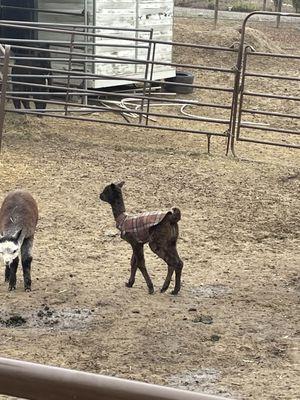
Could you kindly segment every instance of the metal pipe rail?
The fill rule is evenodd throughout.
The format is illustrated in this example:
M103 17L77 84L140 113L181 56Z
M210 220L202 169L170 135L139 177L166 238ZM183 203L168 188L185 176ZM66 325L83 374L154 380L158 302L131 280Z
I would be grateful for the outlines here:
M168 104L173 105L175 101L178 106L182 105L189 106L198 106L212 108L217 108L229 110L231 109L231 105L225 105L214 103L208 103L195 100L179 99L176 98L176 100L163 97L149 96L145 96L137 94L130 93L130 98L134 100L148 100L152 102L163 102L167 106ZM84 92L74 92L72 91L68 94L73 95L87 95L92 94L98 96L102 95L105 96L115 97L120 99L124 98L124 93L120 92L116 92L94 91L95 92L81 90ZM10 95L15 94L21 94L26 92L17 92L7 92L8 96L6 96L7 99L18 98ZM47 103L51 104L64 105L67 103L51 100L47 100ZM76 103L71 103L71 102L67 105L81 108L83 105ZM54 92L55 95L62 96L66 95L66 91L59 92ZM31 94L47 94L47 92L34 92ZM88 108L93 108L93 106L89 104ZM53 88L53 86L50 87ZM28 94L28 92L25 93Z
M22 7L18 6L14 6L0 5L0 9L10 9L28 11L32 11L41 13L54 14L62 15L79 16L83 16L83 12L76 12L60 11L46 10L36 8Z
M148 49L148 46L144 45L134 45L115 43L112 46L112 43L97 43L89 42L87 47L105 47L130 48ZM70 41L47 40L47 44L51 45L66 45L69 49ZM47 49L39 48L40 51L42 51L60 54L69 54L69 51L60 50L52 49ZM44 43L44 40L32 39L33 40L28 39L18 39L18 43ZM36 47L14 45L14 49L36 50ZM83 56L92 57L94 56L89 53L77 52L79 53L74 52L73 54ZM75 42L76 46L80 47L81 46L85 46L88 44L85 42ZM10 41L15 43L16 39L10 39L6 38L5 41L8 42Z
M84 96L89 95L94 96L103 96L124 97L124 93L120 92L109 92L97 89L98 90L82 89L77 87L69 94L75 95L79 95ZM218 104L200 102L196 100L180 99L176 99L176 103L181 104L197 105L201 106L214 107L227 109L231 109L231 106ZM65 95L66 91L63 86L55 85L42 85L30 83L22 82L22 86L35 87L49 89L55 89L55 91L49 93L48 95L52 94L59 95ZM153 101L169 103L174 103L174 99L169 99L150 95L146 96L141 95L132 93L129 97L136 99L145 99ZM232 89L228 88L216 87L205 86L201 86L198 88L205 90L224 91L232 94ZM20 91L8 91L7 94L28 94L28 92ZM33 92L33 94L42 94L47 95L47 92ZM81 76L82 79L90 79L92 76ZM102 79L102 77L97 76L97 78L93 77L93 79ZM62 76L63 77L67 76L66 70ZM9 79L8 83L13 83L13 81ZM122 80L124 78L117 78ZM74 77L72 74L72 80ZM130 79L131 82L134 79ZM153 82L151 81L145 81L148 82Z
M300 135L300 131L296 131L291 129L286 129L273 127L263 126L263 124L258 122L257 124L244 122L242 123L240 123L240 128L241 127L258 130L273 132L278 133L284 133L296 135ZM300 149L300 144L299 147Z
M229 124L230 120L228 119L209 118L207 117L195 116L173 115L169 113L168 114L164 113L152 112L147 112L147 116L154 117L164 117L172 119L186 120L195 121L199 121L220 124L225 124L225 125ZM92 112L102 111L119 113L123 113L127 110L112 107L108 109L102 106L93 106L87 105L89 106L85 106L85 111L88 112L89 110ZM47 101L48 104L54 104L72 106L78 106L82 107L82 105L74 104L67 102L66 103L51 101ZM144 115L145 111L134 110L133 113L139 115ZM27 98L21 97L7 96L7 98L25 100ZM40 101L40 99L34 97L30 100L35 101ZM52 110L50 109L46 112L57 112L57 110ZM12 111L9 109L5 109L5 111ZM28 110L23 112L28 113ZM34 93L30 93L33 95L34 96Z
M133 41L135 40L141 42L166 45L196 48L208 49L212 50L229 52L234 53L238 53L238 50L233 48L227 47L218 46L204 45L189 43L157 40L155 39L149 39L133 37L123 37L111 35L102 34L90 32L75 32L77 34L81 36L88 36L95 37L99 36L102 38L122 40L129 41ZM0 20L0 26L15 27L15 28L24 29L43 31L52 32L57 32L57 29L51 28L43 28L47 25L43 23L22 23L15 23L19 21L12 21ZM58 31L61 33L72 34L75 30L68 30L62 29ZM142 30L133 28L129 31L144 31ZM98 27L87 26L91 28L97 29ZM54 24L49 24L50 26L54 26ZM149 33L149 30L145 31Z
M74 29L74 24L61 23L57 23L41 22L30 21L30 22L26 21L6 20L0 20L1 25L4 22L10 24L18 24L17 26L22 28L27 25L33 26L50 27L60 28L61 27L71 28ZM112 27L97 25L84 24L80 24L75 27L77 29L82 29L87 28L92 30L96 29L116 31L127 31L131 32L132 31L145 32L150 33L151 29L136 28L132 28L120 27L121 28Z
M258 52L254 51L256 52L249 52L248 56L252 55L265 57L280 58L295 59L300 60L300 56L291 54L272 53L261 52Z
M46 111L42 113L38 111L24 110L9 110L9 109L5 111L14 113L32 115L41 115L49 117L66 119L75 120L80 120L89 122L114 125L127 126L135 127L140 128L152 129L184 133L201 134L199 135L216 136L221 137L228 138L228 131L222 132L222 133L205 130L194 129L190 129L171 127L167 125L141 125L141 123L124 122L116 121L91 118L85 118L87 117L79 118L77 116L65 115L54 115ZM126 110L122 110L122 113L131 112ZM170 117L167 114L166 117ZM163 115L160 116L163 117Z
M15 396L32 400L74 400L78 399L91 400L199 400L226 400L220 397L193 392L186 391L150 384L84 372L21 361L9 359L0 358L0 394Z
M294 81L300 81L300 77L297 77L285 75L286 76L280 75L265 74L261 74L254 72L245 72L244 76L255 77L273 79L287 80Z
M288 100L296 101L300 101L300 96L292 96L278 95L270 93L255 92L249 91L244 91L244 95L255 97L260 97L277 99Z
M293 119L300 119L300 115L283 113L277 112L267 111L252 109L244 109L243 107L243 113L254 114L264 115L273 116L283 117Z
M84 72L72 71L71 76L75 75L78 76L83 76L88 79L92 79L96 78L107 79L118 81L127 81L131 83L133 82L140 83L145 83L154 84L153 80L125 76L115 76L100 74L94 74L90 73L86 75ZM232 93L234 89L214 86L199 85L182 83L176 82L176 85L184 87L191 87L196 89L200 89L205 90L203 89L211 90L227 92ZM47 85L38 84L22 82L22 85L35 87L36 86L40 87L49 88L49 89L54 88L61 89L61 86ZM88 92L91 94L96 94L97 91L88 90L76 88L76 90L83 94L83 92ZM45 70L51 71L51 69L36 67L29 67L29 69L34 69ZM52 69L53 72L61 72L66 76L66 70L58 70ZM26 66L22 66L22 68ZM12 83L12 81L9 82Z

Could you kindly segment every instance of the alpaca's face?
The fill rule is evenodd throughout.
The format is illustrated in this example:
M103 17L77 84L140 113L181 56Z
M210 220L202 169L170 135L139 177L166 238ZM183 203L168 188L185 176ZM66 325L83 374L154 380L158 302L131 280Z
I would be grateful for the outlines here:
M11 264L13 260L19 256L20 250L20 246L18 242L13 239L3 237L1 238L0 239L0 256L3 260L4 264L7 265Z
M121 189L124 183L125 182L121 182L116 184L113 183L105 187L103 191L101 192L99 196L100 200L105 201L103 202L108 202L109 204L113 204L116 200L120 198L122 195Z
M116 194L112 185L109 185L105 187L105 188L99 196L101 201L107 202L111 204L113 203L116 196Z

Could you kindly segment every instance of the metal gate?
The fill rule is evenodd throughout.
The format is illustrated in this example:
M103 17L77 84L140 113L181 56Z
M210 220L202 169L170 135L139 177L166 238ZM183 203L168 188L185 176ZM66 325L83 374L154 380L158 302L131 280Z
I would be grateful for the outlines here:
M252 15L261 14L285 17L299 17L299 14L253 12L245 18L241 32L241 38L237 49L233 46L225 47L155 40L152 30L124 28L120 29L87 25L77 25L17 22L13 21L0 21L0 27L33 32L35 39L27 38L20 39L2 38L1 43L11 45L8 80L3 73L2 87L10 86L6 94L6 100L12 100L16 107L10 102L5 105L4 112L27 114L137 127L203 135L207 136L209 152L211 137L223 137L227 155L230 148L234 155L236 143L243 141L299 148L299 142L274 141L269 139L270 132L300 137L297 125L300 115L296 112L272 111L249 106L247 98L264 99L276 99L295 102L298 108L300 97L296 87L294 95L247 90L248 79L266 79L299 83L300 79L297 75L270 74L249 70L249 58L262 57L288 60L294 63L299 62L300 55L263 53L254 52L245 43L246 24ZM174 68L177 72L186 71L193 74L195 81L171 82L156 81L155 74L165 68ZM268 122L258 122L251 120L254 115L279 118L283 127L274 126ZM166 53L176 55L176 62L165 61L157 56ZM202 60L208 52L210 60L209 65L202 64ZM253 132L265 132L267 137L253 137ZM111 90L106 88L108 82L116 86ZM1 66L4 67L4 59L0 54ZM207 82L208 73L213 77ZM125 84L131 86L124 89Z
M234 140L252 143L258 143L277 146L296 148L300 148L300 78L299 74L300 68L300 55L280 53L261 52L257 52L249 46L245 45L245 35L247 23L253 15L262 14L266 14L261 12L253 12L246 17L242 25L238 68L241 72L241 77L237 77L239 89L239 97L236 108L237 122L235 128L236 130L233 136L232 147L234 152ZM266 65L274 60L280 60L282 68L279 73L270 73L266 72ZM266 13L275 17L300 17L300 14ZM256 59L256 65L259 65L259 69L253 70L250 63ZM297 46L297 41L295 37L295 46ZM256 116L259 116L259 121L256 120Z
M78 26L72 27L65 25L54 26L46 23L25 23L9 21L0 21L0 26L35 31L37 39L21 39L17 41L8 38L4 41L12 45L9 80L10 88L6 98L26 108L13 108L10 104L6 106L5 112L28 114L113 124L207 135L209 145L212 136L225 137L225 144L228 149L232 127L232 105L234 97L233 84L237 73L236 68L237 50L229 47L198 45L194 44L153 40L153 30L123 29L89 26ZM156 72L170 67L178 70L192 72L196 79L191 83L176 83L176 91L195 93L178 95L172 91L172 82L165 83L154 79ZM199 60L204 51L215 55L215 65L207 65L189 61L188 57L184 57L178 62L167 62L157 58L157 54L175 52L180 48L184 48L184 54L199 54ZM115 82L116 88L112 91L102 88L92 88L90 83L95 81L106 82ZM209 73L216 77L216 84L207 84L204 76ZM117 85L126 84L135 85L135 91L126 91ZM133 66L139 73L139 78L133 73L121 73L125 68L129 69ZM225 66L219 60L218 54L225 54L228 62ZM103 49L114 46L116 55L107 54ZM118 66L119 74L112 74L111 65ZM207 93L211 93L215 101L206 101ZM134 49L134 57L127 56L129 49ZM100 66L100 72L95 73L95 65ZM166 83L171 89L168 93L164 89ZM220 86L219 81L227 82ZM221 93L222 101L217 100ZM36 109L31 108L33 102Z

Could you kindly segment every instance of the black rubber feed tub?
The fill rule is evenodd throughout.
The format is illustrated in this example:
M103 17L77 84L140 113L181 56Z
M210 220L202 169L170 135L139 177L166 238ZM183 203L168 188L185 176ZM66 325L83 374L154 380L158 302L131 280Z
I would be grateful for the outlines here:
M184 72L180 71L181 72L176 72L176 77L166 78L163 87L164 91L168 92L185 94L192 93L193 91L193 87L189 86L179 85L176 83L189 84L193 84L194 80L194 75L188 72Z

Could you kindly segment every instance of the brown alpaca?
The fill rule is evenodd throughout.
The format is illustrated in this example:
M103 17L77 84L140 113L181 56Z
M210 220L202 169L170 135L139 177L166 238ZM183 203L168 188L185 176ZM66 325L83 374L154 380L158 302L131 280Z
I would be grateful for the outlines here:
M181 281L181 275L183 264L178 254L176 246L179 232L177 222L181 219L181 214L179 208L174 208L170 211L164 212L151 212L134 215L129 215L125 213L125 208L121 189L125 182L115 184L113 183L105 187L103 191L100 195L101 200L111 205L117 228L121 231L121 238L127 241L132 247L133 253L131 259L131 272L130 277L125 286L132 287L135 281L136 270L139 268L147 284L150 295L154 292L153 284L145 266L144 249L144 244L148 242L152 251L167 263L168 267L168 272L164 283L160 292L165 292L169 287L174 270L175 272L175 289L171 292L174 296L180 291Z
M36 202L29 192L21 190L16 190L8 193L2 204L0 211L0 256L3 260L5 265L5 281L9 281L9 290L14 290L16 287L16 274L19 262L19 257L21 257L23 271L25 291L31 291L31 266L32 258L31 254L36 227L38 219L38 208Z

